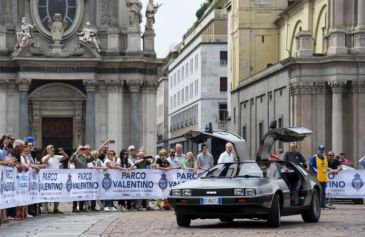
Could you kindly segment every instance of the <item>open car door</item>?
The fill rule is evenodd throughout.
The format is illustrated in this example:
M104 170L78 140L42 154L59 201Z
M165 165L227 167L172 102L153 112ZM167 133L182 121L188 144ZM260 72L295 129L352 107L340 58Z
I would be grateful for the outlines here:
M257 161L266 160L268 160L271 155L271 151L273 146L276 141L289 142L294 142L301 141L307 136L313 133L312 132L312 131L306 128L302 127L291 127L287 128L281 128L273 129L267 132L264 136L260 142L260 145L256 158Z
M205 132L193 130L190 131L184 134L185 139L189 140L195 143L202 143L206 142L209 138L214 138L219 139L225 141L225 143L229 142L233 144L235 154L239 162L240 161L245 160L249 160L251 159L247 144L245 140L239 136L233 133L226 131L217 131ZM213 143L212 146L214 145Z

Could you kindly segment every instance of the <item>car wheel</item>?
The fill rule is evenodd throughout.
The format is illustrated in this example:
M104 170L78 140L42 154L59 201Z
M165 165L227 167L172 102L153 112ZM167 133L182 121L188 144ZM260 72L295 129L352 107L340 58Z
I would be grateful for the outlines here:
M189 216L183 215L176 215L177 225L181 227L189 227L191 222L191 218Z
M321 212L320 204L320 200L318 192L315 190L314 189L313 194L311 204L309 209L301 213L302 217L302 218L305 222L309 223L313 223L318 222Z
M234 218L224 217L223 218L219 218L220 221L223 222L233 222Z
M274 198L273 199L271 207L269 211L268 216L267 223L269 227L279 227L281 222L280 217L281 219L280 206L280 198L278 194L275 194Z

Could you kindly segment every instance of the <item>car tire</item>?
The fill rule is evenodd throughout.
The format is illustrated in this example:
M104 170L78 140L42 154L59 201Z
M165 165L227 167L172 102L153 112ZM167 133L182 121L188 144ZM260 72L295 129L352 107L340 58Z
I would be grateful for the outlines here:
M309 223L315 223L319 221L321 212L320 204L320 200L318 192L315 190L314 189L313 194L311 204L309 209L301 213L303 221Z
M278 194L275 194L274 198L273 199L271 207L269 211L268 216L267 223L269 227L280 227L281 221L280 198Z
M222 222L233 222L234 218L227 217L223 217L218 219Z
M177 225L181 227L189 227L191 222L191 218L189 216L183 215L176 215L176 217Z

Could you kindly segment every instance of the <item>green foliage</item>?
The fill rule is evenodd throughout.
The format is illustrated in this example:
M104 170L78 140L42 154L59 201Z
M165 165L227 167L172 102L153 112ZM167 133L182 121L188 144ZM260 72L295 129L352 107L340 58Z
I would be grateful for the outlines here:
M205 2L201 4L200 8L196 11L196 15L198 22L204 14L205 12L209 7L213 1L214 0L206 0Z

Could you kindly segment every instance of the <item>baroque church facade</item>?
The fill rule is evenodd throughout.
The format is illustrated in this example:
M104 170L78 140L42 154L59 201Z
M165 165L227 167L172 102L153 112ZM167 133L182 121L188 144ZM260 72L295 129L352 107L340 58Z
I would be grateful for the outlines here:
M29 135L34 137L38 148L50 144L70 150L74 149L80 144L89 144L94 148L106 139L112 139L117 142L111 147L117 151L131 144L145 147L148 153L154 153L156 145L156 92L158 84L156 77L157 69L161 64L154 51L154 33L153 26L158 6L150 2L145 9L140 0L34 0L24 1L0 0L0 133L22 138ZM145 26L140 25L143 17L147 17Z
M227 7L230 12L232 29L231 52L233 52L231 72L233 84L232 92L231 129L247 139L253 157L263 135L269 128L270 121L277 120L279 127L302 126L312 130L313 134L299 144L299 149L307 159L315 154L318 144L324 144L327 150L333 150L336 154L345 153L352 164L357 165L359 158L365 154L365 128L364 124L365 110L365 0L232 0ZM283 156L288 146L280 143L274 151L278 155ZM250 12L250 14L239 14L243 12Z

